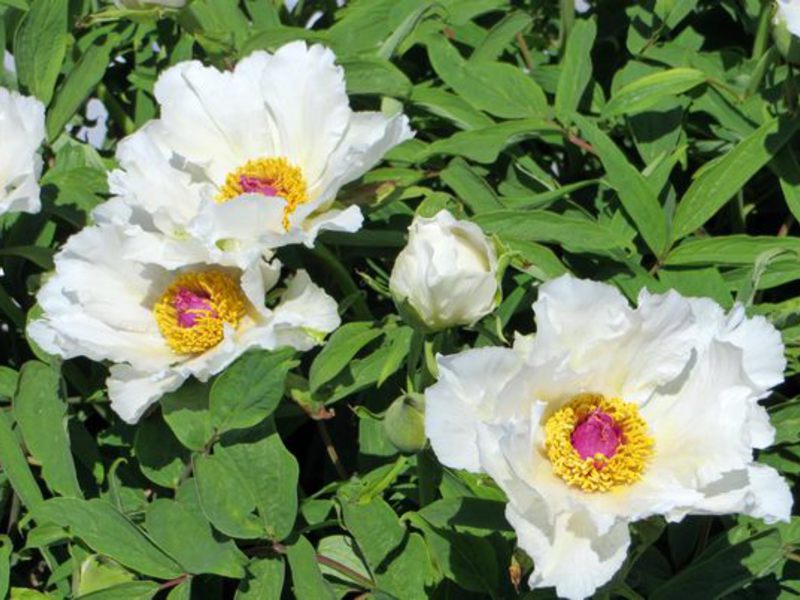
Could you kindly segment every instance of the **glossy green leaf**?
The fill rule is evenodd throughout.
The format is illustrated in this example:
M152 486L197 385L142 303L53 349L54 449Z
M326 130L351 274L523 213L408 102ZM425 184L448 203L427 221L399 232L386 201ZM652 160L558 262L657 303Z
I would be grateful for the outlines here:
M285 378L288 371L296 364L293 359L294 353L293 349L284 348L273 352L263 351L253 351L246 353L224 371L216 380L211 388L209 402L212 424L218 432L236 429L251 427L267 418L275 409L283 396Z
M37 506L34 513L38 518L45 519L69 528L70 532L97 552L107 555L123 565L144 575L164 579L171 579L177 577L183 572L179 565L121 513L108 502L101 499L84 500L65 498L52 498Z
M624 86L617 91L605 107L603 113L606 117L643 111L654 106L665 97L675 97L705 82L707 78L704 73L696 69L679 67L670 69L642 77Z
M673 223L672 239L677 240L689 234L702 225L736 194L759 169L766 165L774 154L779 151L800 125L797 120L788 118L770 120L740 142L717 162L700 173L686 192L677 207Z
M39 362L33 361L25 364L21 370L18 389L13 401L14 415L21 430L26 444L32 455L42 464L43 476L48 485L53 491L65 496L76 498L83 497L77 478L67 433L66 404L59 395L60 376L52 367Z
M33 0L30 10L26 14L16 33L14 44L14 54L20 83L46 105L52 100L54 89L66 52L68 42L67 5L63 0Z

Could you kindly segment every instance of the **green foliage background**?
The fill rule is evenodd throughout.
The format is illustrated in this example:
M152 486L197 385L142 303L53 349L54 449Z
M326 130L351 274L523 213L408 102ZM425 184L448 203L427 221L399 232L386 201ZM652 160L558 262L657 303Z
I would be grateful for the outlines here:
M778 444L757 457L795 483L800 469L800 408L794 376L800 366L800 241L795 236L800 215L800 178L796 72L773 47L770 35L772 3L755 0L599 0L587 16L575 16L571 2L535 0L352 0L342 9L332 1L301 1L292 13L270 0L193 0L183 11L120 11L94 0L0 0L0 45L14 55L16 73L0 69L0 84L36 95L48 105L42 213L2 218L0 300L2 359L0 370L0 595L18 599L82 597L96 600L152 598L397 598L552 598L551 591L527 592L528 559L515 550L513 533L503 516L503 495L488 479L440 467L431 451L400 455L387 436L381 414L409 383L419 390L430 382L432 353L507 342L515 331L531 332L537 283L566 272L615 283L633 300L641 288L710 297L728 308L736 301L769 318L783 332L789 363L786 383L769 401ZM324 43L337 52L355 108L404 107L418 136L392 151L384 164L347 189L340 200L361 205L368 219L359 234L324 234L315 249L283 248L279 256L289 267L303 266L338 299L345 324L320 352L300 357L283 350L248 354L208 385L188 383L134 427L124 425L110 412L104 388L105 367L83 359L60 363L28 344L23 325L36 311L34 295L60 243L87 223L89 211L105 198L115 142L157 115L151 89L160 70L191 57L225 68L255 49L273 49L294 38ZM639 523L627 564L597 598L791 598L800 594L800 520L775 526L735 517L692 517L668 527L658 520ZM414 212L429 215L444 207L477 223L513 253L500 309L475 326L425 341L400 320L387 293L387 277ZM89 97L100 98L110 111L108 139L100 150L75 140ZM318 10L323 12L311 30L303 27Z

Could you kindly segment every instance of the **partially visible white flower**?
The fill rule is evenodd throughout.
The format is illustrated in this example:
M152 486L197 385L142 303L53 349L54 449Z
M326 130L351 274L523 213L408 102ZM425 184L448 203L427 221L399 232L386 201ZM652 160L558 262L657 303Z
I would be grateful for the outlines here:
M439 381L426 391L426 428L434 451L445 466L489 473L509 497L506 516L517 532L519 545L533 558L535 567L529 582L532 588L554 586L559 597L585 598L611 579L624 562L630 541L628 523L659 514L675 522L690 514L744 513L771 522L790 519L792 492L776 470L753 461L753 449L769 446L775 438L765 409L757 401L783 380L785 362L780 335L764 318L747 319L739 307L728 315L709 299L687 299L674 292L654 296L643 290L635 310L613 286L563 276L541 286L535 308L537 332L533 337L519 336L513 348L481 348L439 358Z
M170 8L181 8L185 6L187 0L112 0L117 8L135 10L143 9L155 6L160 6Z
M575 0L575 8L576 12L581 13L586 12L590 10L591 6L587 0Z
M39 178L42 172L43 164L39 149L45 138L45 107L37 98L24 96L0 87L0 215L9 212L19 212L36 213L41 209Z
M785 26L792 35L800 37L800 0L777 0L776 4L777 8L775 19L775 24L779 26Z
M319 230L355 231L361 227L362 217L359 207L340 208L334 204L341 186L362 176L391 148L413 135L403 114L388 117L378 112L355 112L350 109L342 68L336 65L334 53L322 46L293 41L272 54L259 50L238 63L233 71L221 71L194 61L180 63L161 74L155 86L155 96L160 106L160 116L120 143L116 154L121 168L109 175L110 188L115 198L95 211L97 220L133 226L133 233L165 233L169 249L151 246L154 262L171 255L174 245L193 246L193 252L210 252L213 260L244 265L262 250L299 242L312 245Z
M420 319L428 329L437 330L458 325L472 324L493 310L499 299L497 275L498 262L494 247L478 226L470 222L457 220L444 209L432 218L416 217L410 227L408 243L397 257L390 278L390 288L399 308L406 311L405 304L416 313L411 317Z
M28 325L28 335L47 352L67 358L82 356L113 363L107 383L112 407L126 422L135 423L150 405L167 392L175 390L191 375L202 381L221 371L249 348L272 349L286 344L306 351L340 325L336 302L310 280L305 270L296 273L271 309L265 305L265 294L279 283L280 263L255 262L246 270L198 263L176 271L127 259L129 238L115 227L94 225L71 237L55 259L55 272L36 295L44 315Z
M87 120L94 123L89 126L81 126L75 136L79 140L87 143L91 146L97 149L101 149L106 139L108 128L107 122L108 122L109 113L103 102L96 98L92 98L87 102L85 111Z

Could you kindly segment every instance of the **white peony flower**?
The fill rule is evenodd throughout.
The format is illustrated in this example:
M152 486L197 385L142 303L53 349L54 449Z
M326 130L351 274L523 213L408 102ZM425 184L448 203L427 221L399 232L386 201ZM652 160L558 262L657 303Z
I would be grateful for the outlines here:
M42 171L43 163L38 150L45 138L45 107L37 98L23 96L15 92L0 87L0 167L0 215L9 212L37 213L41 208L39 180Z
M165 393L175 390L191 375L203 381L222 370L249 348L272 349L286 344L306 351L340 324L336 302L311 281L304 271L297 272L272 308L265 307L265 294L279 283L280 263L255 262L246 270L199 264L173 272L152 264L137 263L125 257L131 240L117 228L104 226L88 227L72 237L55 258L55 272L36 295L44 316L30 323L27 334L47 352L67 358L81 356L113 362L107 383L112 408L128 423L135 423L150 405Z
M400 309L405 313L409 307L413 310L412 320L419 319L428 329L437 330L458 325L472 324L493 310L499 299L497 275L498 262L494 248L478 226L470 222L456 220L449 212L442 210L432 218L416 217L410 227L408 244L397 257L390 278L390 289Z
M777 9L775 17L775 24L781 26L785 26L792 35L800 38L800 0L777 0Z
M187 0L113 0L116 7L122 9L139 10L151 7L158 6L169 8L181 8L185 6Z
M168 263L176 246L193 246L192 253L210 252L214 261L230 260L242 266L265 249L298 242L311 246L319 230L355 231L361 227L362 217L359 207L337 208L334 203L341 186L362 176L392 147L413 136L404 114L387 117L378 112L354 112L350 109L342 68L336 65L334 53L322 46L293 41L272 54L260 50L240 61L232 72L223 72L195 61L181 63L163 72L154 88L162 115L120 143L116 154L121 168L109 176L110 189L116 197L95 212L98 221L125 224L139 235L154 232L166 234L166 247L152 244L148 259Z
M728 315L709 299L688 299L672 292L660 296L641 292L637 309L631 309L623 296L609 285L564 276L541 286L535 307L537 330L535 337L519 336L513 348L481 348L439 358L439 381L426 391L426 429L439 460L449 467L487 472L508 495L507 518L516 530L519 544L533 559L535 568L529 582L532 587L554 586L559 596L584 599L609 580L624 562L630 541L628 524L657 514L676 522L688 514L745 513L768 521L789 520L792 500L788 486L776 471L753 461L753 449L767 447L775 437L765 409L757 402L782 380L785 363L780 335L763 317L747 318L740 307Z

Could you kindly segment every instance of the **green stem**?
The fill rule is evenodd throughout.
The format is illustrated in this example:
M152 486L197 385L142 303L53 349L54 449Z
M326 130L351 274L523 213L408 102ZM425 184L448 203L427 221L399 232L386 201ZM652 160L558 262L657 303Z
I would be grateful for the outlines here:
M762 4L755 38L751 56L754 59L758 59L766 52L768 44L771 24L772 8L772 4L771 0L762 0Z
M417 479L420 507L426 506L435 500L437 487L436 478L436 462L428 448L417 454Z

